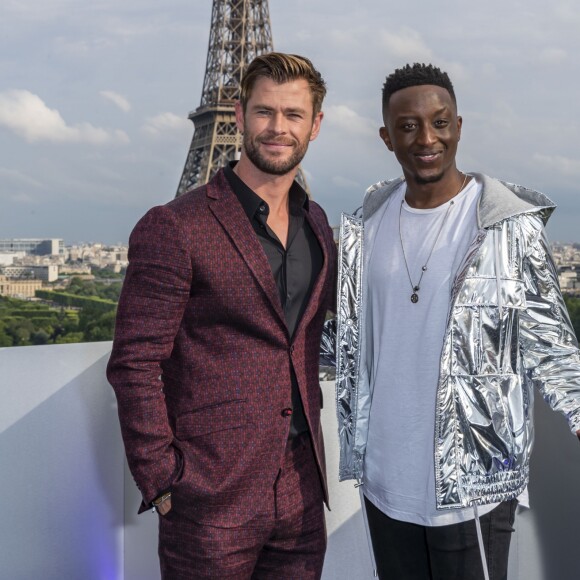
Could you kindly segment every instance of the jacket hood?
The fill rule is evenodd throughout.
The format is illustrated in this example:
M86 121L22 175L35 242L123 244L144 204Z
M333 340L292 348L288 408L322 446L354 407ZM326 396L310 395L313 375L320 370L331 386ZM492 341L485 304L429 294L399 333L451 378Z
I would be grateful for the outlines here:
M508 218L525 213L535 213L539 215L545 224L556 207L554 203L544 194L519 185L509 183L478 173L468 173L482 184L482 193L478 205L477 218L479 228L488 228ZM376 183L367 190L362 208L362 213L365 220L372 216L390 196L404 180L403 176L395 179Z

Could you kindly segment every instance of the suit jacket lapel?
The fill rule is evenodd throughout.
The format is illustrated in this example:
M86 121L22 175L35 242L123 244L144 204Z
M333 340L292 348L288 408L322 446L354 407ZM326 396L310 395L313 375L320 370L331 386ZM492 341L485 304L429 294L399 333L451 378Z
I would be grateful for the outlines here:
M268 260L247 216L237 199L222 171L220 171L207 185L207 195L209 199L209 208L227 233L262 288L277 314L285 325L285 319L276 285Z

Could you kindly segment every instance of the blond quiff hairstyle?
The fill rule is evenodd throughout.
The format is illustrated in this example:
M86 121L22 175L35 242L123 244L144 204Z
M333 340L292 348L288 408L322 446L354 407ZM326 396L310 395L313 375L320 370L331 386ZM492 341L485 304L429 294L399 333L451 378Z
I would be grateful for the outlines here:
M241 81L240 100L242 107L245 113L247 103L251 96L252 91L257 80L262 77L268 78L279 84L301 79L306 80L309 86L312 98L314 115L320 112L323 100L326 94L326 85L320 73L314 67L310 60L299 55L274 52L269 52L256 57L249 65Z

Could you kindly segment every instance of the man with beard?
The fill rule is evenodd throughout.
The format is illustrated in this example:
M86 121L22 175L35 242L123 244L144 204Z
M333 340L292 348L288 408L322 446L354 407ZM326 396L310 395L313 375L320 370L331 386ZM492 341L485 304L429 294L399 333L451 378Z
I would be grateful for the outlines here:
M130 238L129 266L119 305L115 338L107 375L117 395L119 415L129 466L144 499L140 511L153 506L159 514L159 554L164 580L203 578L288 578L319 579L326 545L323 505L327 498L324 452L320 422L321 394L318 378L319 345L326 312L331 305L336 253L332 232L324 212L294 180L300 162L320 129L325 83L308 59L294 55L271 53L257 57L246 70L235 115L244 140L240 160L219 171L209 183L147 213L136 226Z

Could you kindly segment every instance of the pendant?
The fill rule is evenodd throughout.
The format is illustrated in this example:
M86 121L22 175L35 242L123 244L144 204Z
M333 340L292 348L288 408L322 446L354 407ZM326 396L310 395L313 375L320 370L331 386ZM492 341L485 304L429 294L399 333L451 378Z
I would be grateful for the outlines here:
M416 303L418 302L419 298L418 294L414 292L411 296L411 302L415 304Z

